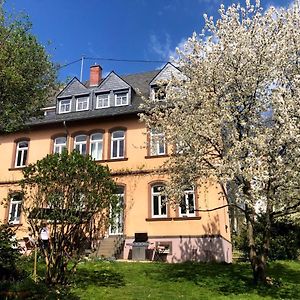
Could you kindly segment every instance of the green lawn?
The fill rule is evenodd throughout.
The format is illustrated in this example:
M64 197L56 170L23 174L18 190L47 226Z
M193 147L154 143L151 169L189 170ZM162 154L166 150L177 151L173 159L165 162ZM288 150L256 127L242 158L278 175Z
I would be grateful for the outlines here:
M99 261L82 263L78 267L77 273L69 287L62 288L59 296L49 295L51 291L43 292L43 296L39 296L31 299L108 299L112 300L117 299L123 300L130 299L205 299L213 300L218 299L300 299L300 262L290 261L271 262L268 272L269 276L276 279L276 284L271 287L253 287L250 266L246 263L241 263L229 265L223 264L189 263L181 264L118 262Z
M77 296L81 299L185 299L295 299L300 299L300 262L292 262L283 261L271 263L269 270L269 275L277 279L280 285L269 288L264 287L256 288L251 284L252 280L250 268L247 263L242 263L230 265L222 264L189 263L183 264L145 263L105 262L87 263L81 264L78 270L75 283L71 290L72 294Z

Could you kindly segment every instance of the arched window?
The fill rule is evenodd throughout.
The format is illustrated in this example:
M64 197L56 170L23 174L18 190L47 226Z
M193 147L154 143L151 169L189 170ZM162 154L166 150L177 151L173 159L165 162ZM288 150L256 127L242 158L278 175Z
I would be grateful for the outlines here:
M59 136L61 137L57 137L54 139L53 148L53 153L57 153L61 154L65 148L66 150L67 148L67 138L64 136Z
M118 130L111 133L111 158L113 159L124 158L125 152L125 131L123 130Z
M151 198L152 216L153 218L160 217L166 217L167 215L167 210L166 197L163 193L164 185L160 184L156 184L151 187Z
M80 154L85 155L86 155L87 151L87 136L83 134L82 135L78 135L74 137L74 149L77 150Z
M15 167L21 167L26 166L27 161L28 151L29 142L27 141L19 141L16 146L16 154L15 163Z
M91 157L95 160L102 160L103 154L103 134L101 133L95 133L90 135L90 153Z

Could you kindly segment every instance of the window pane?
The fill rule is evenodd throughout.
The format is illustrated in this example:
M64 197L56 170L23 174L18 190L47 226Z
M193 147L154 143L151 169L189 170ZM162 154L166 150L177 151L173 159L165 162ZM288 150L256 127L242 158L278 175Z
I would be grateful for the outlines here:
M165 204L166 201L165 196L161 196L161 213L162 215L166 215L166 202Z
M112 133L112 137L115 138L123 138L124 136L124 131L116 131Z
M91 140L102 140L103 135L101 134L103 133L96 133L91 135Z
M113 148L112 155L113 157L117 157L117 141L113 141Z
M12 203L11 206L11 211L9 221L14 221L16 212L16 208L17 204L16 203Z
M86 141L86 135L78 135L80 136L76 136L75 139L76 142L82 142Z
M22 164L23 166L26 165L27 155L28 150L26 149L27 150L23 150L23 157Z
M81 149L81 153L82 155L86 155L86 144L82 144L81 147L82 145Z
M180 205L181 210L181 214L186 214L186 210L187 212L186 207L186 201L185 194L182 198L181 203L181 207Z
M24 141L18 143L18 148L27 148L28 146L28 142Z
M17 155L17 159L16 166L22 166L22 151L18 150Z
M122 141L119 141L119 157L123 157L124 155L124 140L120 140Z
M188 205L189 213L194 213L195 206L194 199L194 195L192 194L188 194Z
M65 144L66 142L66 137L59 137L55 139L55 144Z
M161 141L160 139L159 144L159 154L164 154L165 152L165 145L162 139Z
M153 196L153 214L155 215L159 215L159 196Z

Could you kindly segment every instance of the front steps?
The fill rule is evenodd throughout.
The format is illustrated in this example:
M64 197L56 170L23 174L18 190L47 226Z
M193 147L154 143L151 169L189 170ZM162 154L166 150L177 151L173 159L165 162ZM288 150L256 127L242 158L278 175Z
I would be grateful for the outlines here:
M102 239L95 254L96 257L105 258L110 258L114 257L115 259L119 258L122 252L125 240L125 238L121 235L113 235L106 238Z

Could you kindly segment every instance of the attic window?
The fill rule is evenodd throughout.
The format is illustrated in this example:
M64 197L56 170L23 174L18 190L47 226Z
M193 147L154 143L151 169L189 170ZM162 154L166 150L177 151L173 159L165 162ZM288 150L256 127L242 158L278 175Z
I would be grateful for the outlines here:
M76 101L76 111L79 111L88 110L89 102L89 97L80 97L82 98L77 98Z
M106 94L101 94L97 95L96 109L104 108L109 107L110 98L110 94L108 93L104 93Z
M59 113L67 113L71 111L71 99L63 99L65 100L60 100L59 103Z
M115 94L115 106L121 106L128 105L128 92L120 92Z
M152 96L152 100L159 101L165 101L166 99L166 85L162 85L164 86L152 86L152 91L151 89Z

